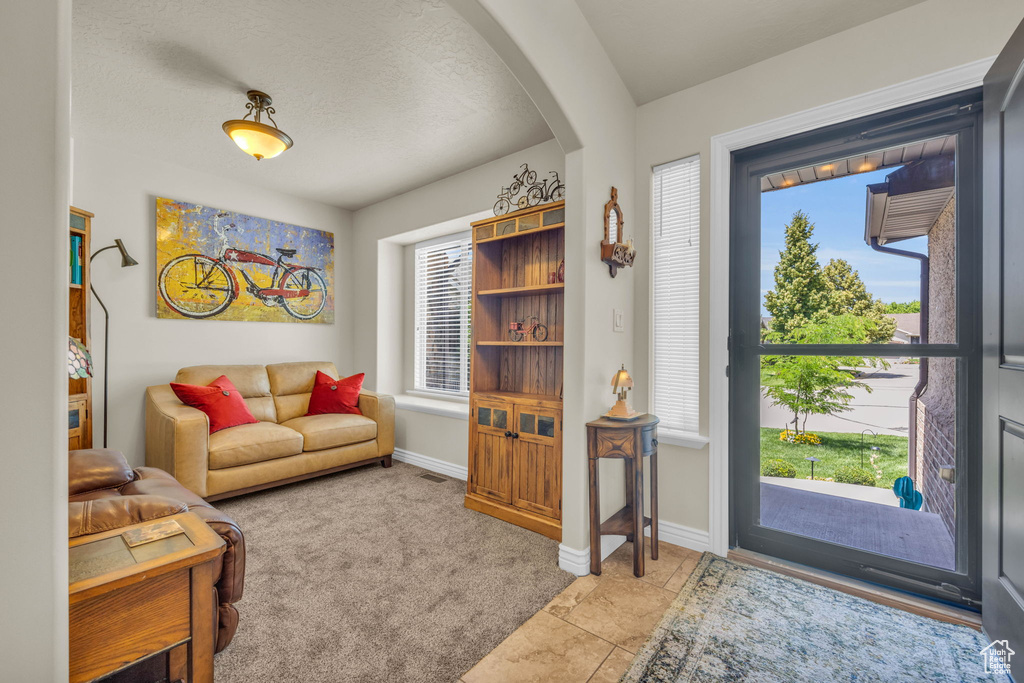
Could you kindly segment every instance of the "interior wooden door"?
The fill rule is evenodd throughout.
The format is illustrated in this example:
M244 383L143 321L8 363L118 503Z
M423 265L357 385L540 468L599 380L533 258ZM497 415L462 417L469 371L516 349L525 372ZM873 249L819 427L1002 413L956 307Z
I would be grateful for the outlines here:
M506 504L511 501L512 478L512 432L510 428L513 418L512 405L504 402L479 400L474 402L473 411L472 462L472 476L470 487L472 492Z
M556 409L516 405L515 409L513 463L513 492L512 503L518 508L560 520L561 512L561 411Z
M984 377L983 475L982 584L983 624L995 651L1024 653L1024 300L1020 295L1024 286L1024 157L1024 23L1020 24L984 80L984 185L983 220L985 247Z

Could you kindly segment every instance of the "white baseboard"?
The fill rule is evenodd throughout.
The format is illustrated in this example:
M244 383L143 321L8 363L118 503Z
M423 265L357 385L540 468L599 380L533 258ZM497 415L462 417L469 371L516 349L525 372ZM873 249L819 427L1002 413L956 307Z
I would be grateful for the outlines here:
M395 448L393 454L394 459L403 462L447 476L465 481L468 479L468 471L467 467L454 464L446 461L405 450L406 449Z
M708 532L677 524L661 521L659 525L659 539L668 543L700 552L710 551L710 541ZM584 576L590 574L590 548L577 550L564 545L559 545L559 568L579 576ZM626 536L601 536L601 550L602 560L606 559L609 555L626 542ZM650 536L650 528L645 529L645 536Z
M582 550L577 550L561 544L559 546L559 567L565 571L569 572L578 576L585 576L590 574L590 553L589 548Z
M664 521L659 521L659 539L668 543L700 552L710 551L710 539L708 531L699 530L686 526ZM645 530L645 536L650 536L650 527Z

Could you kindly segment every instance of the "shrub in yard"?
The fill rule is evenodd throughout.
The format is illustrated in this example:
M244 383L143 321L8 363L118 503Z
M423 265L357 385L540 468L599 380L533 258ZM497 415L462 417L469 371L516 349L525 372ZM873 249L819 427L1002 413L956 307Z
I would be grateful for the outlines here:
M795 478L796 474L796 469L792 464L780 459L769 460L762 464L761 476L774 477Z
M834 478L836 482L861 485L866 486L875 486L875 475L870 470L862 468L849 466L840 466L836 471Z
M814 445L821 445L821 440L816 434L805 432L799 433L793 430L786 429L780 432L779 440L791 443Z

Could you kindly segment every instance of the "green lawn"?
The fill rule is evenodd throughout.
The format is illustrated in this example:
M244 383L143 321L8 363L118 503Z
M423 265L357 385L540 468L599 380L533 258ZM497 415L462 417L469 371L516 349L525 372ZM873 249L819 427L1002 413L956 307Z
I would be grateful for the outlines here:
M844 465L860 468L861 437L859 433L816 432L823 443L819 445L793 444L779 440L780 429L775 428L761 428L761 463L773 459L781 459L793 465L797 472L797 478L804 479L811 477L811 463L804 458L812 456L819 459L814 468L815 480L833 477L837 468ZM871 444L880 447L880 455L876 460L882 471L882 479L876 479L876 487L891 488L896 478L908 475L908 437L881 434L875 438L865 434L864 467L870 469Z

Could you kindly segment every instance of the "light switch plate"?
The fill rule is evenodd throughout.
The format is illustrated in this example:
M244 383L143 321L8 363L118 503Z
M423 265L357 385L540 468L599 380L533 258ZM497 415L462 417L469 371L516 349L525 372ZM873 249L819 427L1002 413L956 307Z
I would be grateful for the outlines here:
M613 332L624 332L624 312L620 309L613 309Z

